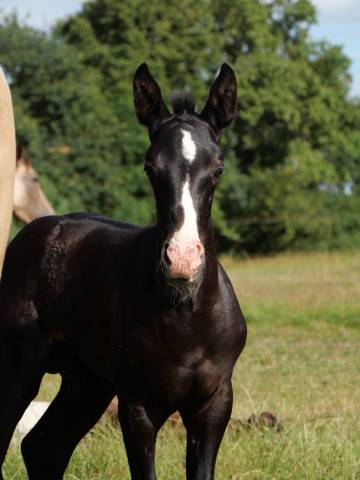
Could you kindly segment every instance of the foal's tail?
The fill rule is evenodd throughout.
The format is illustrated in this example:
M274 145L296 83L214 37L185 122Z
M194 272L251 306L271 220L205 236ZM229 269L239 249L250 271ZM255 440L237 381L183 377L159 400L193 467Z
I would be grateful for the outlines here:
M9 233L12 216L13 200L13 193L16 157L16 153L15 132L13 110L10 91L3 72L0 66L0 278Z

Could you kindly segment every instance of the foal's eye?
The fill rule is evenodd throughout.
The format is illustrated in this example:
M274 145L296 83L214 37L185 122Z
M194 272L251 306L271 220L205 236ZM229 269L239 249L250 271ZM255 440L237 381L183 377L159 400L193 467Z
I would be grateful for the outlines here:
M144 170L148 176L148 177L152 177L155 176L155 170L153 166L149 164L145 164L144 169Z
M224 166L221 166L219 167L215 170L214 175L215 178L219 178L223 173L224 169Z

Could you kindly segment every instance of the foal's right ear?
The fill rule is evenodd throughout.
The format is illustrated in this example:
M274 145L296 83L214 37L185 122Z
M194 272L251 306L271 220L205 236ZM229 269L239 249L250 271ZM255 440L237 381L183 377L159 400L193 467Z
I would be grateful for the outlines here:
M162 98L160 87L152 76L146 64L147 63L142 63L135 72L133 84L135 110L140 123L152 129L156 123L166 118L170 114Z

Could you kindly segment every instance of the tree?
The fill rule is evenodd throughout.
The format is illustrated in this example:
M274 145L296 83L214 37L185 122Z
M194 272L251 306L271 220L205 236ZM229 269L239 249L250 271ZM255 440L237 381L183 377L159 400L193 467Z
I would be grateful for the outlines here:
M309 0L199 0L142 2L138 0L93 0L85 3L79 13L60 23L48 36L20 24L15 16L3 19L0 31L0 60L12 81L19 135L29 142L31 151L46 179L52 201L59 211L90 209L124 220L145 223L155 219L150 190L142 171L143 156L148 144L147 133L138 123L133 111L132 77L137 65L147 60L167 99L173 89L183 88L191 91L201 107L205 102L209 86L220 64L227 60L235 69L238 80L238 115L232 129L221 139L227 167L214 204L214 218L221 248L234 251L265 252L295 247L302 248L349 246L359 226L354 214L359 203L360 107L357 101L349 99L349 61L338 46L310 40L309 31L316 18L315 10Z

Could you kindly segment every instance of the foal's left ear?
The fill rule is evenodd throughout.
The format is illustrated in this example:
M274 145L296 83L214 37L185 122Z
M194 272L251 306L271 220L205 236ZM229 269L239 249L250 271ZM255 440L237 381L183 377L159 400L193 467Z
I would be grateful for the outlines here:
M218 136L221 134L221 130L227 127L232 121L235 115L236 109L236 101L237 83L235 74L231 67L225 63L222 66L218 76L211 87L208 99L206 105L201 113L200 117L211 125Z
M133 86L135 110L140 123L150 128L154 127L156 123L166 118L170 114L162 98L160 87L152 76L145 62L137 68L134 77Z
M17 141L16 150L16 165L23 164L28 164L30 163L28 158L25 146L22 143L18 142Z

